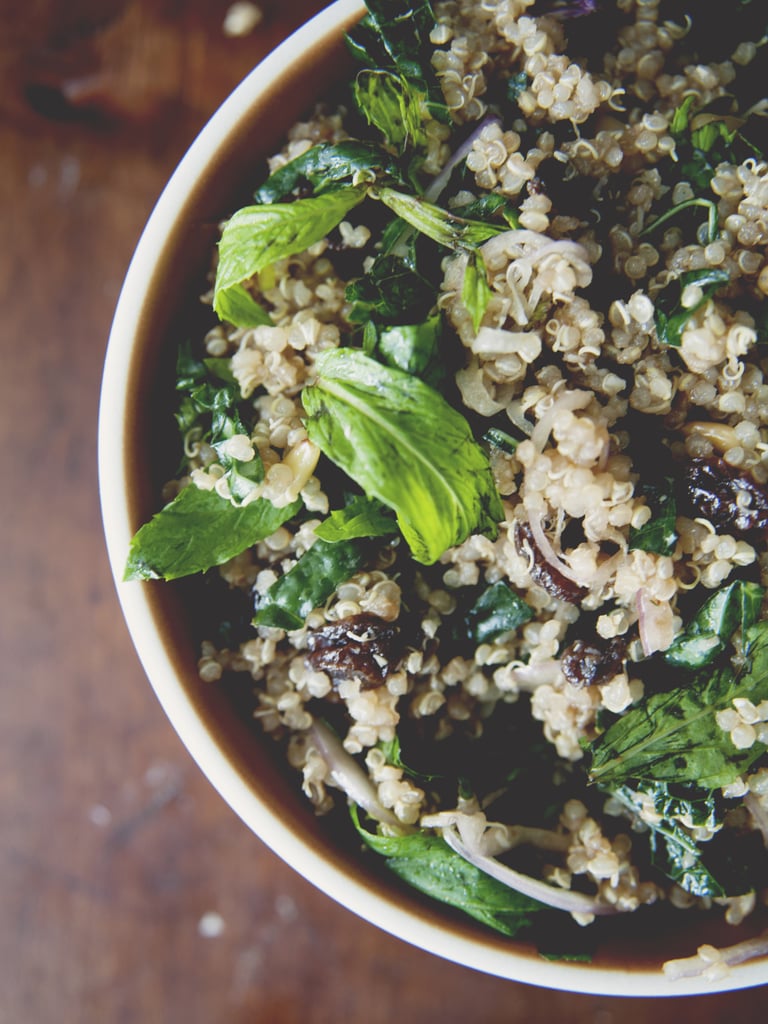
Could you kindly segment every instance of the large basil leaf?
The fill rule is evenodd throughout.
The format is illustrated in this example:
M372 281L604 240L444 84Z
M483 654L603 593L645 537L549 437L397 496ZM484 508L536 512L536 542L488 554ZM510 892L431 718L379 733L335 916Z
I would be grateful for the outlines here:
M474 440L468 423L442 396L416 377L380 364L355 350L339 349L324 352L317 361L317 384L305 389L302 398L308 417L306 426L309 437L370 496L394 509L402 532L416 560L426 564L434 563L446 550L476 532L495 537L503 510L486 454Z
M132 539L124 575L124 580L155 579L171 580L205 571L226 561L272 534L301 508L301 500L279 509L263 498L242 506L236 506L215 492L189 485L149 521L140 528Z
M244 207L235 213L225 226L219 244L219 259L214 290L214 310L224 319L236 316L243 298L241 284L278 260L305 250L322 239L343 220L346 215L365 198L365 188L346 187L320 196L288 203L277 203Z

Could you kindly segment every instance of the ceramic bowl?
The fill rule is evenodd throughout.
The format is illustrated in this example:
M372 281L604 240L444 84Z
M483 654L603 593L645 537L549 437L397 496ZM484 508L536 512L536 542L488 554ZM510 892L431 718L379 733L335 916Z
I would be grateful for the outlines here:
M669 981L660 972L663 959L691 955L701 941L732 943L738 937L730 927L708 922L698 913L653 911L626 916L598 947L592 963L554 962L542 958L533 945L503 938L402 886L381 864L315 816L287 768L275 758L274 744L252 731L218 687L200 684L197 673L198 641L185 587L160 583L125 583L121 580L130 538L158 507L161 484L175 472L178 454L171 415L174 358L178 342L195 316L219 222L248 199L248 187L264 176L265 157L279 149L285 130L352 68L343 43L343 33L365 12L360 0L338 0L298 31L254 69L215 114L188 151L157 202L131 262L115 314L104 371L99 430L100 490L108 549L123 612L137 652L158 699L192 757L224 799L256 835L309 882L364 919L407 942L446 959L497 976L561 990L608 995L688 995L754 986L768 981L766 962L743 963L717 982L698 978Z

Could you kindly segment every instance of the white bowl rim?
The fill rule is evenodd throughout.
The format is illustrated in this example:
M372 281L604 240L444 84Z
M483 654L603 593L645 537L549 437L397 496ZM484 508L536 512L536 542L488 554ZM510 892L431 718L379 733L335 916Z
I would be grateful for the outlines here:
M225 754L180 683L167 650L159 637L145 586L122 582L122 572L132 532L121 438L127 414L126 388L141 301L153 278L157 256L175 222L179 207L223 142L232 124L244 116L271 81L285 73L317 39L329 36L366 10L360 0L337 0L296 31L254 68L217 110L189 148L158 199L135 250L119 298L107 346L99 408L98 445L99 491L109 560L122 611L141 664L168 719L203 774L250 830L299 875L353 913L397 938L447 960L493 976L551 989L604 996L661 997L703 995L767 984L766 961L748 962L732 968L726 977L711 981L699 977L670 980L659 970L609 968L529 957L485 945L482 940L449 932L388 900L367 886L349 878L336 864L317 855L261 800Z

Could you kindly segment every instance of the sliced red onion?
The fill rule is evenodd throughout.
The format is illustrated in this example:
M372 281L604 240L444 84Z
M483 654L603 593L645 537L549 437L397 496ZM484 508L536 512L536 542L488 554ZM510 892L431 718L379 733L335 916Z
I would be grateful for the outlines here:
M332 782L347 795L349 799L366 811L373 818L383 823L396 826L400 824L396 817L380 803L375 786L369 777L355 760L344 748L337 736L323 722L315 721L309 729L308 734L314 742L329 771Z
M750 814L757 828L762 834L764 844L768 849L768 810L755 793L750 792L745 795L743 802Z
M668 635L669 629L668 623L669 613L668 606L655 604L643 587L637 591L636 606L638 614L638 626L640 638L644 654L648 656L658 651L667 649L673 636Z
M651 641L649 634L648 611L648 601L644 589L640 588L637 593L636 598L636 605L638 616L638 626L640 638L644 654L648 657L652 652L650 645Z
M460 146L455 150L439 173L435 176L425 191L424 197L427 201L434 202L438 199L446 187L455 168L460 164L465 161L472 149L475 141L479 138L483 130L490 125L500 123L500 118L492 115L485 118Z
M708 947L700 947L696 955L686 958L676 959L665 962L662 969L665 975L674 980L702 975L710 968L719 965L730 967L749 960L768 955L768 930L756 937L731 946L714 950L715 956L711 958L706 955Z
M457 854L482 871L508 887L546 905L572 913L600 916L611 915L619 912L615 906L603 902L596 898L581 893L556 888L542 881L515 871L494 858L482 854L470 849L454 829L446 829L442 831L442 838Z
M592 393L579 390L568 390L560 394L554 401L552 406L542 417L536 425L531 436L531 440L538 453L543 452L557 416L562 411L575 411L585 408L592 399Z
M526 510L528 514L528 520L536 546L542 556L558 573L580 586L584 585L582 580L556 552L543 527L544 512L540 509L530 507L526 504Z

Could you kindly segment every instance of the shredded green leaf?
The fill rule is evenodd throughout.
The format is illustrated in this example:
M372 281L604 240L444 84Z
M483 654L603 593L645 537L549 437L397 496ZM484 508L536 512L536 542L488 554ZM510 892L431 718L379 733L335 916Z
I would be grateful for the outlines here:
M468 638L476 645L492 642L506 633L513 632L534 616L534 610L503 581L498 581L486 588L466 614L465 625Z
M156 579L171 580L206 571L214 566L222 564L270 535L297 513L302 503L298 501L279 509L264 498L239 507L212 491L203 490L192 484L184 488L173 500L137 531L132 540L124 574L125 581Z
M297 200L291 203L277 203L245 207L236 212L225 226L219 244L219 259L214 290L214 309L222 319L235 316L243 301L242 284L278 260L303 251L322 239L342 221L347 214L365 198L365 188L344 187L317 197ZM251 322L241 324L236 322L236 326L252 326Z
M685 795L672 794L669 785L664 783L646 783L633 790L628 785L611 790L611 795L626 807L636 820L643 823L654 866L688 893L696 896L717 898L727 896L726 891L704 862L704 851L692 837L690 829L696 827L713 829L719 824L713 793L689 786ZM648 802L654 810L652 815L647 814Z
M255 624L290 630L301 629L307 617L316 607L320 607L339 585L347 580L364 565L369 550L362 541L355 539L334 543L319 539L299 559L293 567L276 581L259 600L254 620Z
M269 177L255 192L254 197L258 204L272 204L288 199L306 184L310 186L315 196L346 186L356 186L362 182L377 180L381 178L400 181L401 177L397 162L383 148L371 142L350 139L334 143L323 143L315 145L274 172Z

